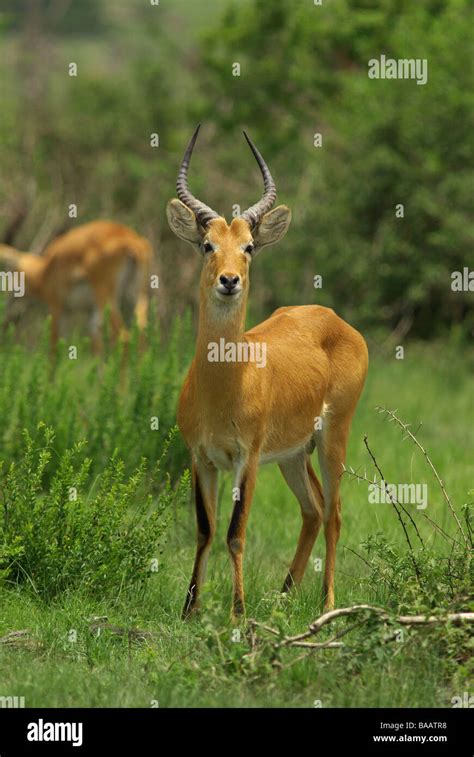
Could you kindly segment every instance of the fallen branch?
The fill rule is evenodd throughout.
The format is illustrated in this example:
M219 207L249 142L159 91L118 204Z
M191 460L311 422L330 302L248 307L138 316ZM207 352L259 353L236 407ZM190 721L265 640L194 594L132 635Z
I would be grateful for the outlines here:
M308 630L295 636L285 637L279 645L281 647L292 645L305 639L315 635L327 624L338 618L349 616L361 611L377 612L381 614L388 615L384 609L368 605L355 605L355 606L328 611L310 624Z
M317 634L326 625L341 617L345 617L362 612L371 613L376 616L382 622L389 622L404 626L429 626L442 623L474 623L474 612L470 612L448 613L444 615L435 616L419 615L391 616L387 610L379 607L367 605L357 605L350 607L342 608L330 611L324 614L310 624L308 630L298 635L286 637L278 644L278 647L291 646L300 646L302 641ZM324 643L319 646L324 648Z
M28 629L23 629L25 630L12 631L8 633L4 636L0 638L0 644L15 644L19 641L21 641L31 636L31 631Z
M37 649L41 648L42 644L32 636L32 632L28 629L23 629L25 630L12 631L0 638L0 644L3 644L11 648L24 648Z
M405 625L409 626L414 625L430 625L442 623L450 623L460 624L464 622L470 623L474 623L474 612L460 612L458 613L448 613L445 617L420 615L416 616L400 616L394 621L401 625Z
M278 630L273 628L269 626L256 621L257 620L251 619L249 621L249 626L252 631L256 628L260 628L278 637L280 634Z
M337 648L341 648L346 645L342 642L331 642L333 641L314 643L310 642L298 641L291 644L292 647L310 649L318 649Z
M474 623L474 612L468 612L446 613L442 615L391 615L385 608L363 604L328 611L312 622L306 631L292 636L287 636L279 641L273 641L272 645L275 650L286 648L299 648L312 652L327 649L339 649L347 647L340 639L366 623L369 616L381 623L407 627L424 627L428 628L438 625L452 623L460 625L466 623ZM307 641L312 637L316 636L324 627L341 618L355 615L365 613L367 617L340 630L325 642ZM256 651L257 646L256 629L260 629L274 636L279 636L279 630L250 619L249 626L252 652ZM398 638L398 631L384 637L384 644ZM303 658L297 657L291 664Z

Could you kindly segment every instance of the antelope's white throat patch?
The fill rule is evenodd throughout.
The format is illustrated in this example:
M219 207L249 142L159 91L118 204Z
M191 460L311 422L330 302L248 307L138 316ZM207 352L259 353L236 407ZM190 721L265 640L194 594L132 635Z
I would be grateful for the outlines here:
M266 364L267 343L263 342L227 342L222 336L218 342L210 342L208 345L208 362L224 362L228 363L243 362L254 362L258 368L264 368Z

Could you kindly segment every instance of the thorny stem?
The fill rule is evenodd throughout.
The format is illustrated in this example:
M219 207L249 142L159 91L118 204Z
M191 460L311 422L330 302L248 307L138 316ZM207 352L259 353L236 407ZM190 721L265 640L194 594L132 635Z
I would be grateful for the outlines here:
M388 496L397 514L399 520L404 532L409 548L411 557L418 582L420 582L421 577L417 563L414 556L413 549L405 523L397 506L398 504L387 489L384 476L368 444L367 435L364 435L364 441L365 445L371 457L375 467L384 483L385 492ZM424 546L417 528L414 523L413 519L409 516L412 523L414 525L422 546ZM407 512L404 507L404 512Z
M410 424L403 423L400 418L398 418L394 411L389 410L381 406L377 406L375 410L389 417L389 421L395 421L400 427L420 450L424 456L436 479L453 517L462 536L467 546L469 546L469 542L468 538L464 532L462 525L456 513L444 484L437 471L426 450L417 439L414 433L410 431L409 426Z

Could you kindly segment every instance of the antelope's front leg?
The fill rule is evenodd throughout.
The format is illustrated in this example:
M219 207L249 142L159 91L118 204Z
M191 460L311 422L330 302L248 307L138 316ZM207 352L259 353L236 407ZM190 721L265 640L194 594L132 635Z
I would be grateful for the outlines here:
M227 535L227 543L233 566L233 593L232 616L242 615L245 611L243 577L243 557L245 542L247 522L255 486L258 463L258 455L254 455L247 463L238 476L234 486L234 507Z
M218 473L216 468L211 465L206 465L194 458L192 468L197 527L197 546L193 571L182 614L184 620L195 610L198 609L200 590L205 577L206 566L212 540L215 533L216 519L217 483Z

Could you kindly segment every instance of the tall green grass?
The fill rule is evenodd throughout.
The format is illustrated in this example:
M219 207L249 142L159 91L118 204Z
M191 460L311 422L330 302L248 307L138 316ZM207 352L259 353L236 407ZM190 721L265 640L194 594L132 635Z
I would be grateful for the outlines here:
M151 322L146 336L147 348L140 352L135 331L126 352L107 343L104 358L93 358L88 340L77 334L59 342L54 359L50 359L48 347L48 322L44 326L42 344L38 350L32 351L16 342L13 328L2 337L0 367L0 441L1 457L7 464L22 455L22 429L34 434L39 422L53 429L55 436L54 447L58 454L84 440L83 455L90 459L89 477L99 474L117 450L124 463L126 473L131 474L145 457L148 468L158 459L170 431L175 425L177 399L184 371L191 355L191 339L189 322L177 319L165 349L156 323ZM168 472L176 474L183 469L187 457L184 446L176 436L168 462Z

